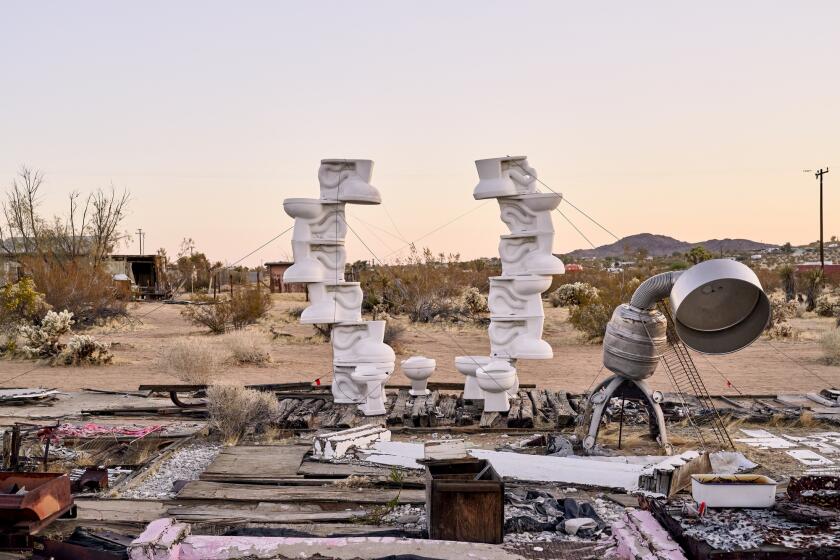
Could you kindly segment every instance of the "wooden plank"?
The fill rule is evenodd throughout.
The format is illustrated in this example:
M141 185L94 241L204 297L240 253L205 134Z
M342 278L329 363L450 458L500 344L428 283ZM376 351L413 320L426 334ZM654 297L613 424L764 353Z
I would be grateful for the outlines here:
M420 427L421 417L422 415L426 414L426 401L429 396L418 396L414 398L414 399L411 411L411 425L416 427Z
M518 425L519 427L528 428L534 428L534 407L530 397L525 391L520 391L520 397L521 403L519 420Z
M353 475L360 476L387 476L391 470L385 467L347 464L313 461L305 461L300 466L298 470L298 474L306 478L323 478L328 479L345 478Z
M409 391L406 389L400 389L393 406L386 420L387 425L402 424L406 413L406 407L409 400Z
M166 516L166 511L169 505L163 502L151 500L136 500L89 498L77 498L73 500L77 508L77 520L92 521L125 522L147 523Z
M557 426L559 428L574 426L577 414L570 401L567 392L563 391L558 391L556 394L556 405L555 414Z
M502 416L497 412L483 412L481 416L480 424L480 428L491 428L495 425L501 423Z
M280 505L287 506L296 504L269 504L234 503L221 506L212 505L182 506L171 507L166 511L167 516L172 517L180 521L223 523L289 523L336 522L349 521L367 514L364 509L333 511L300 511L301 508L272 508L264 506L275 506Z
M511 398L510 403L510 407L507 416L507 426L512 428L519 426L520 415L522 403L522 399L518 393L515 397ZM482 421L484 419L482 416Z
M440 399L439 406L443 420L448 423L451 423L455 421L455 413L457 405L457 398L450 395L442 395Z
M303 458L312 447L308 445L267 446L237 446L224 449L211 463L200 476L199 480L208 480L221 481L230 479L234 480L243 478L254 479L279 479L296 477Z
M221 500L239 502L283 502L369 504L385 504L395 500L402 504L425 504L425 492L421 490L407 489L396 489L390 490L371 488L344 488L336 486L310 487L298 487L254 485L199 481L189 481L177 495L177 500Z

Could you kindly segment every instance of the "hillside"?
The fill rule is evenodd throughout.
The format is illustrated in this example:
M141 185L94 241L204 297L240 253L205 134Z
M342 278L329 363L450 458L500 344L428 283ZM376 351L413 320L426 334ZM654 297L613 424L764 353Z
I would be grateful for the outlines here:
M642 249L652 256L668 256L675 252L683 253L695 246L702 245L711 252L717 254L722 250L726 254L756 251L778 246L745 239L713 239L697 242L691 242L681 241L668 236L648 233L641 233L622 238L614 243L598 247L594 249L580 249L573 251L568 255L579 258L588 258L621 257L628 254L632 254Z

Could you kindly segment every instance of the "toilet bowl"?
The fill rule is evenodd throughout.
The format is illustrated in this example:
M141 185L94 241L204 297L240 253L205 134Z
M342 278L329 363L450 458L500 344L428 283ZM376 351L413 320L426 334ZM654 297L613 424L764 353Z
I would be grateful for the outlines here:
M492 361L492 358L485 356L459 356L455 358L455 365L458 372L465 376L465 380L463 398L469 400L480 400L484 398L484 394L478 384L476 377L476 372L478 368L488 364Z
M499 251L502 264L502 276L535 275L551 275L564 274L565 268L561 260L552 254L552 244L553 232L534 232L530 233L519 233L500 236Z
M414 356L400 362L402 370L411 383L411 388L409 392L410 396L420 396L427 395L431 392L427 388L428 379L434 372L436 365L435 360L420 356Z
M323 211L323 207L324 201L319 199L297 198L288 198L283 201L283 209L291 218L300 218L304 220L312 220L319 216Z
M378 190L370 184L372 174L373 160L323 159L318 174L320 186L321 199L334 200L359 204L381 204L381 196Z
M517 233L540 231L554 231L553 223L551 217L551 211L557 208L562 199L562 195L551 193L533 193L512 197L498 198L501 221L505 223L512 234Z
M382 415L386 413L384 384L393 370L393 364L388 364L389 368L374 364L363 364L356 367L354 371L351 375L351 379L362 389L362 399L359 408L365 416L371 416Z
M344 282L339 284L325 283L312 283L307 285L310 304L301 314L300 322L304 324L329 324L341 322L356 322L361 321L361 307L363 295L359 282Z
M352 365L347 366L333 365L333 379L331 385L331 390L333 397L333 402L337 404L358 404L362 402L362 398L364 386L359 385L350 378L356 367Z
M536 171L528 165L527 157L521 156L504 157L484 159L475 161L476 168L480 179L473 192L473 197L477 200L491 198L514 196L521 194L532 193L536 191Z
M292 244L294 259L294 264L285 271L283 275L283 281L286 283L302 283L321 282L325 280L325 269L321 262L313 256L309 242L305 241L294 241L293 239Z
M509 399L516 394L513 389L517 384L517 371L507 361L495 360L477 369L476 378L479 386L484 393L484 412L507 412L510 408Z

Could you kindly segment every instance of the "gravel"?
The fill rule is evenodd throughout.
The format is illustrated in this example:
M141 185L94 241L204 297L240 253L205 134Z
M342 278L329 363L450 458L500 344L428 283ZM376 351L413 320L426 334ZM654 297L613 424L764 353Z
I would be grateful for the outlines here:
M415 530L419 531L426 530L426 513L424 508L411 506L406 504L396 507L383 517L383 522L387 524L398 526L406 530Z
M126 490L121 494L121 498L146 499L170 499L176 497L173 485L177 480L196 480L199 476L216 457L223 447L219 444L199 443L182 448L176 451L158 466L137 485Z

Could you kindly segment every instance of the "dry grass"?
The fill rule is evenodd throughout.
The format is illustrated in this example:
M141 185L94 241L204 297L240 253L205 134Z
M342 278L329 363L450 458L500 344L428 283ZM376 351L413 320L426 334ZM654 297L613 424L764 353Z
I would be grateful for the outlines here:
M828 365L836 365L840 364L840 330L832 330L825 333L820 339L820 346L822 350L822 354L821 361Z
M248 331L237 331L224 335L223 340L224 344L231 354L234 361L240 364L246 364L263 365L271 361L270 346L266 338L258 332Z
M238 385L228 384L217 384L209 387L207 391L208 408L211 426L220 433L223 442L228 445L235 445L245 434L250 427L259 432L269 427L279 411L279 403L276 397L271 393L258 391Z
M208 384L212 379L214 374L218 372L224 361L224 356L217 347L204 338L196 337L184 337L176 339L168 346L164 348L159 358L159 366L165 371L185 383L192 384Z

